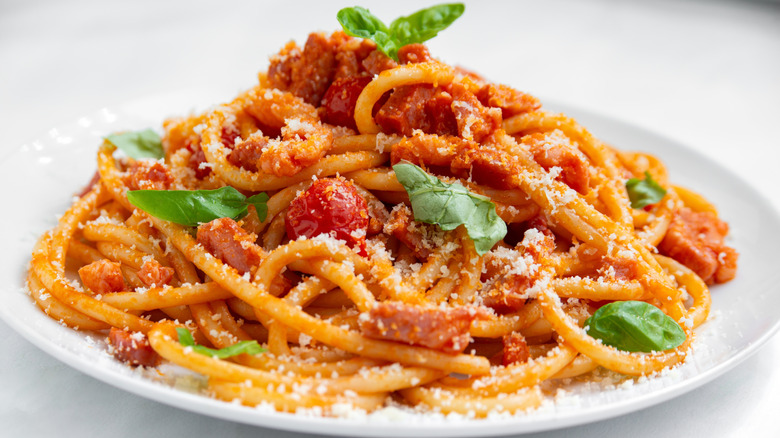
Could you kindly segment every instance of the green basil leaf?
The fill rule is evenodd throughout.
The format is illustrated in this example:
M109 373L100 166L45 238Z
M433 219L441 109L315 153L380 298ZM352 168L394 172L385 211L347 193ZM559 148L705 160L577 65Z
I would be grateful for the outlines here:
M150 129L144 129L146 130L108 135L105 139L124 152L130 157L137 159L140 158L150 158L159 159L164 157L164 153L160 137L157 133Z
M384 23L367 9L358 6L341 9L337 14L337 18L347 35L372 40L377 44L377 48L387 55L397 60L397 51L399 47L395 39L391 37L389 30Z
M585 323L588 335L601 340L605 344L623 351L634 352L642 352L663 351L677 347L685 341L686 335L681 326L657 307L642 301L618 301L606 305L597 310Z
M398 55L398 50L401 46L393 36L379 32L371 39L377 44L377 48L382 52L397 62L399 60Z
M143 190L127 191L127 197L130 203L152 215L164 220L187 226L194 226L211 221L218 218L227 217L238 219L247 214L249 204L255 205L260 220L264 220L267 213L267 207L265 203L268 197L265 193L254 195L248 199L234 187L226 186L215 190Z
M269 196L264 192L252 196L246 199L246 203L255 207L257 215L260 221L264 221L266 219L268 210L267 203Z
M645 171L645 179L631 178L626 183L626 189L627 189L632 208L638 209L658 202L666 195L666 190L653 180L649 172Z
M176 331L179 337L179 344L186 347L191 347L196 352L208 356L223 359L242 354L248 354L253 355L268 351L259 345L256 340L246 341L241 341L233 345L218 350L200 345L196 345L191 333L186 328L178 327Z
M473 241L477 252L481 255L491 250L494 245L506 235L507 227L503 220L497 215L494 203L487 197L472 193L460 183L448 184L425 172L419 167L410 163L402 162L393 166L397 179L404 187L408 193L416 221L439 225L444 230L451 230L461 225L465 225L469 236Z
M377 17L368 10L359 6L343 8L337 13L337 17L344 30L348 35L372 40L376 43L379 50L398 62L398 49L405 45L415 43L422 43L434 37L450 25L464 13L465 5L458 3L452 4L443 4L420 10L406 17L400 17L392 22L389 28Z
M406 17L400 17L393 21L390 26L390 33L398 42L400 47L408 44L417 43L422 43L434 37L441 31L447 28L458 18L462 15L465 10L465 6L461 3L439 4L438 5L418 11Z

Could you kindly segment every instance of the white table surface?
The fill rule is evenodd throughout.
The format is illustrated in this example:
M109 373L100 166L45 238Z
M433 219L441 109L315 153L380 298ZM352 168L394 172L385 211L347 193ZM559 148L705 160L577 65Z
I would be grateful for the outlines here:
M469 3L465 16L429 44L435 56L448 62L473 68L487 77L554 100L582 107L658 132L704 152L742 176L780 207L777 179L780 114L780 8L778 3L691 1L538 1ZM303 42L309 30L336 30L335 11L347 4L244 1L42 1L0 0L0 158L44 131L100 109L147 96L190 89L224 89L226 98L254 83L256 72L267 67L267 58L291 38ZM129 437L148 436L244 436L291 437L295 434L217 420L170 407L123 391L79 373L34 347L0 320L0 437L75 436ZM579 427L531 435L540 437L671 436L697 437L780 436L776 410L780 404L780 337L775 336L755 355L716 380L666 403L624 416ZM385 20L416 10L419 2L410 1L360 2Z

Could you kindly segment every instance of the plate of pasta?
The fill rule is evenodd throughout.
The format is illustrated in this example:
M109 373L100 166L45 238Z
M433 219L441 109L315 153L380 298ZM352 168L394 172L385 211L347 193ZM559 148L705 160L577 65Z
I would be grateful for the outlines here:
M234 97L203 90L158 96L99 112L49 131L0 162L5 186L34 173L35 179L11 192L9 205L26 206L1 219L4 243L0 316L24 337L58 359L105 382L167 404L221 418L279 429L357 436L486 436L554 429L600 420L654 405L710 381L748 357L778 330L777 274L771 263L780 221L768 202L739 178L706 157L657 134L584 110L549 102L436 59L422 43L457 19L464 8L454 4L431 7L386 25L361 7L339 11L343 31L310 34L304 44L286 44L252 85Z

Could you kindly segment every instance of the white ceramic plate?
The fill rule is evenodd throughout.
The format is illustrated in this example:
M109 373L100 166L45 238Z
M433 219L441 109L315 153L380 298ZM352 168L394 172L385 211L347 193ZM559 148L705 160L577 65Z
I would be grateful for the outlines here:
M731 224L731 243L740 253L738 279L713 289L713 318L700 329L693 356L680 368L656 378L634 380L596 390L589 386L572 384L562 396L535 412L514 417L483 420L412 415L394 409L369 417L331 419L283 414L221 402L171 387L166 383L118 363L105 353L100 336L90 336L66 328L42 314L22 289L30 252L36 237L56 224L56 216L66 209L74 193L86 184L95 170L95 152L102 136L114 131L158 127L164 117L187 112L195 102L217 102L226 98L222 93L198 92L169 95L137 101L119 108L103 110L47 132L0 159L0 186L14 188L5 192L4 205L9 206L0 217L0 234L5 249L0 254L0 317L36 346L80 371L125 390L173 406L224 419L278 429L349 436L488 436L524 433L561 428L606 419L651 406L691 390L719 376L747 358L769 339L779 326L777 309L780 305L780 273L774 265L775 248L780 247L780 220L770 204L740 179L712 161L668 139L615 120L560 105L553 106L577 119L598 137L622 149L641 150L656 154L667 164L673 181L705 194L720 208L722 217Z

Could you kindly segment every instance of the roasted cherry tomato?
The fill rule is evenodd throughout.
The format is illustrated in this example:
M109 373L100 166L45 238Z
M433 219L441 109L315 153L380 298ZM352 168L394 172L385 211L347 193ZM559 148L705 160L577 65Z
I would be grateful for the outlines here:
M292 241L300 237L311 238L325 233L336 239L344 241L361 255L366 255L365 244L366 236L369 220L367 205L364 199L358 192L353 183L342 178L327 178L316 180L310 187L291 202L286 218L286 232Z

